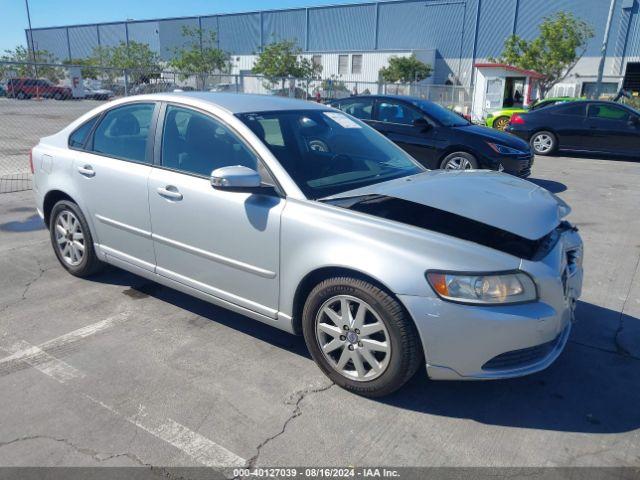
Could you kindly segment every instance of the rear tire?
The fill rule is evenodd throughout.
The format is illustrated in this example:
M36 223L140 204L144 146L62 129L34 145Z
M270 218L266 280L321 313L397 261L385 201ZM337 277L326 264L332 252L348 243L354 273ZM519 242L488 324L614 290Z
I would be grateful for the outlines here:
M85 218L77 204L67 200L61 200L54 205L50 215L50 237L54 251L61 265L72 275L83 278L95 274L104 267L104 263L100 261L96 255L90 230Z
M531 147L535 154L538 155L544 156L553 154L557 149L558 145L557 137L551 132L546 131L538 131L531 137L530 142Z
M493 128L498 129L496 130L504 131L508 125L510 120L510 117L505 116L501 116L501 117L496 118L493 123Z
M54 94L53 98L56 100L62 100L63 98L62 94L61 94L58 92Z
M453 152L445 157L440 164L440 168L444 170L469 170L478 168L478 163L476 159L472 154L465 152Z
M423 355L418 333L413 322L396 299L381 289L363 280L347 277L337 277L323 281L312 290L307 299L303 311L302 324L305 341L312 356L323 372L334 382L346 390L368 397L379 397L387 395L402 387L416 372L423 363Z

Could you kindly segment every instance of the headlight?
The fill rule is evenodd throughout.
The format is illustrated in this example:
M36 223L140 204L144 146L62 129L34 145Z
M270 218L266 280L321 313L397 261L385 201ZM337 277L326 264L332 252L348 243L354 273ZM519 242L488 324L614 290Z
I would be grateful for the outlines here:
M537 292L534 282L527 274L520 272L515 273L483 274L474 275L444 272L427 272L427 278L432 288L441 298L455 302L477 304L507 304L529 302L537 299Z
M498 144L489 142L486 143L497 153L508 155L522 155L527 153L527 152L510 147L503 145Z

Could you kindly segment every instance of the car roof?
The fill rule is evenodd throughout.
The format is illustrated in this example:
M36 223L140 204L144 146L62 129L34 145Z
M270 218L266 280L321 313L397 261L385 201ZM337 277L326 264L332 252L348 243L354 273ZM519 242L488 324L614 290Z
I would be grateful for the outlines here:
M185 99L189 99L196 100L223 108L233 114L244 113L290 110L326 110L330 107L314 102L270 95L248 94L220 92L173 92L159 94L145 95L146 99L156 99L159 101L167 101Z
M380 95L370 94L372 95L357 95L343 98L335 100L337 102L346 100L362 98L385 99L392 99L401 100L412 103L417 102L431 102L428 100L416 96L402 95L378 94Z

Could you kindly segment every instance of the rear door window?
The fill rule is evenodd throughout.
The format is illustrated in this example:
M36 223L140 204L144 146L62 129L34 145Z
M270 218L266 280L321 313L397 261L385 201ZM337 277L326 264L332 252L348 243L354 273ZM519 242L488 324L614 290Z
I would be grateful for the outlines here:
M586 105L581 103L566 103L555 107L553 113L558 115L575 116L584 117L586 113Z
M92 141L92 152L116 158L143 163L147 163L146 155L149 132L155 106L155 103L138 103L112 109L106 113L96 128Z
M393 100L384 100L379 103L376 120L386 123L390 123L406 125L413 125L414 121L423 117L417 110L401 102Z
M364 98L358 99L344 101L337 105L337 108L357 118L364 120L371 120L373 113L373 106L374 100L369 98Z

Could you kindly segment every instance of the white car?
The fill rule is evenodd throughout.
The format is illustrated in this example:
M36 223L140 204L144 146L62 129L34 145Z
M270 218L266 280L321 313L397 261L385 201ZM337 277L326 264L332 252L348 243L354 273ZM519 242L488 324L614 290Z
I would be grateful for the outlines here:
M582 242L575 228L563 219L570 211L566 204L548 191L522 179L491 171L427 171L396 145L357 119L325 105L280 97L205 93L166 93L122 99L98 107L53 136L42 139L32 152L36 206L50 230L53 249L64 268L76 276L91 276L106 262L292 333L303 334L309 350L321 369L337 384L361 395L381 396L400 388L421 366L432 379L491 379L525 375L548 367L565 347L582 281Z

